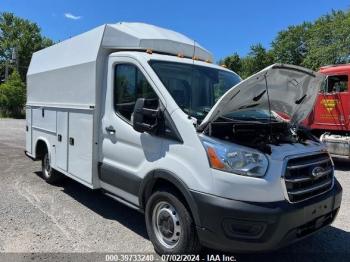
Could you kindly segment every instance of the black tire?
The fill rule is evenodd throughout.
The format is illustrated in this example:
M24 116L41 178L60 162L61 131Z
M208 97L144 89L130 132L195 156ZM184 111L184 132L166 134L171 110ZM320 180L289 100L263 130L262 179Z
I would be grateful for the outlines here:
M62 178L62 175L60 174L51 167L51 160L48 152L46 151L43 156L42 159L42 176L45 181L50 184L55 184L59 182Z
M148 235L154 246L155 251L159 254L198 254L201 247L198 238L195 224L189 211L174 191L165 189L162 189L152 194L146 204L145 217ZM169 210L173 210L173 215L175 211L176 216L169 219L174 222L177 218L179 222L175 222L174 226L180 227L181 231L179 232L169 230L165 230L165 233L173 236L177 235L178 239L175 246L167 246L163 238L161 241L160 238L164 235L159 228L165 228L157 225L155 220L163 222L163 219L154 219L155 215L153 214L158 210L159 204L168 203ZM156 217L162 218L162 212L166 213L168 212L161 211L159 216ZM169 223L168 219L163 223ZM167 210L165 205L164 210ZM171 215L165 214L170 217Z

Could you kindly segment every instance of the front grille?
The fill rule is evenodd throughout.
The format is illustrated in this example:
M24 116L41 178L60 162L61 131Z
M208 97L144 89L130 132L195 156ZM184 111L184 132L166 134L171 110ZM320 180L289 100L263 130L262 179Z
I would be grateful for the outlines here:
M327 153L319 153L321 154L311 155L295 158L288 160L286 170L284 177L285 184L288 196L290 202L297 202L305 200L317 195L324 193L331 189L333 185L334 170L331 159Z

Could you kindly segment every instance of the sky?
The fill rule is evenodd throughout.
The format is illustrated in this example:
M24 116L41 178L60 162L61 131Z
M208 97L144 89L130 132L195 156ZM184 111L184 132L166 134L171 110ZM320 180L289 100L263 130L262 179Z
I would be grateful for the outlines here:
M235 52L241 55L246 55L249 51L250 46L260 42L268 49L272 41L278 32L285 29L290 25L295 25L307 21L313 21L319 17L334 10L350 10L350 2L345 0L300 0L278 1L268 0L258 1L246 0L242 1L204 0L200 1L180 0L167 1L153 0L142 1L132 0L123 1L119 0L103 0L97 1L85 0L0 0L0 12L6 11L35 22L40 26L44 35L56 41L61 41L105 23L128 22L145 22L180 32L195 40L213 53L216 61Z

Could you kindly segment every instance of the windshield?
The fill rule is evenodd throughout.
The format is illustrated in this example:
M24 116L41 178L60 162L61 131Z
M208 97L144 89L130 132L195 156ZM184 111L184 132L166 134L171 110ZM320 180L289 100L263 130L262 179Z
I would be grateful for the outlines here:
M240 82L239 76L233 73L227 71L214 68L190 64L155 60L151 60L150 63L151 66L174 99L180 108L186 113L200 120L202 120L221 96L228 90L235 85Z

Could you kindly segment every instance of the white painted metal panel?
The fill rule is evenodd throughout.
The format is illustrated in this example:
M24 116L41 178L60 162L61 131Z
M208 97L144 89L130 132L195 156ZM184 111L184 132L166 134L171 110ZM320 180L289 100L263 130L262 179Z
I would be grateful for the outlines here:
M56 142L56 134L52 132L49 132L45 130L41 130L36 128L33 128L32 131L32 142L33 140L32 155L33 157L37 157L36 154L36 147L38 143L39 140L45 142L49 150L51 159L55 159L56 158L55 156L56 150L55 152L54 146Z
M211 54L197 43L194 49L194 41L187 37L174 31L142 23L124 23L106 24L79 35L66 40L34 53L27 74L27 105L75 106L80 106L86 108L92 106L96 106L96 99L101 91L99 81L104 73L104 68L102 65L106 60L109 54L116 51L127 50L142 50L151 49L154 51L176 55L180 53L187 57L195 56L203 60L213 60Z
M56 133L56 111L54 110L49 109L45 108L33 108L32 111L32 124L33 128Z
M96 70L94 62L93 62L67 67L52 71L48 71L44 73L35 74L28 77L27 81L29 89L27 101L33 105L55 106L59 107L63 105L74 106L88 107L95 104L95 74Z
M105 48L109 48L113 47L120 50L131 49L150 49L159 52L177 55L180 53L187 57L195 56L202 60L207 60L214 61L211 53L204 48L198 43L186 36L180 33L167 29L144 23L129 23L122 22L114 24L109 24L106 26L104 35L102 41L102 46Z
M27 108L26 109L26 151L30 154L32 154L32 112L30 107L29 107Z
M61 169L67 172L68 162L68 112L61 111L57 111L57 131L56 152L56 166Z
M69 116L68 147L68 172L78 178L90 184L92 183L92 167L93 163L92 159L93 131L93 117L92 112L69 112Z

